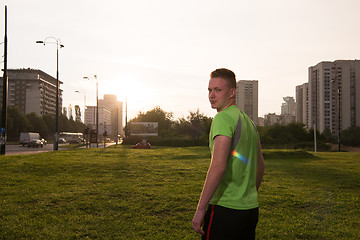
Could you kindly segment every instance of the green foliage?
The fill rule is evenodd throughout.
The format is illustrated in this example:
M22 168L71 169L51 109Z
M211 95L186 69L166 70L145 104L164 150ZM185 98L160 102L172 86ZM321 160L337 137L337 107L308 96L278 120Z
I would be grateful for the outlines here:
M264 148L287 149L299 149L310 150L314 149L314 129L307 130L302 123L291 123L285 126L281 125L276 125L264 127L258 127L259 134L261 139L261 143ZM317 146L318 150L328 150L331 148L325 143L333 141L330 133L330 137L327 132L320 134L317 130Z
M265 145L278 144L280 145L291 144L302 142L311 141L312 137L308 131L304 128L304 124L300 123L291 123L285 126L281 125L276 125L265 127L263 127L261 131L259 131L262 143Z
M7 137L8 141L12 141L19 142L19 137L21 132L38 132L41 137L52 139L54 137L55 129L55 116L48 114L39 116L34 113L22 114L21 110L16 106L7 106ZM59 115L59 132L63 131L72 132L84 132L86 126L82 122L70 120L63 115Z
M180 118L177 120L173 120L173 113L166 112L159 107L155 107L155 108L145 113L140 112L137 117L131 120L129 125L125 129L127 137L124 142L126 144L135 144L141 141L141 136L130 136L130 132L131 122L158 122L159 136L157 137L147 137L147 139L152 145L161 146L195 146L208 145L208 135L210 128L212 119L199 112L199 109L195 112L190 112L188 117L184 118Z
M1 194L0 217L0 239L164 239L199 239L199 235L192 231L191 222L210 161L210 153L208 147L172 148L156 148L148 150L127 149L124 145L109 149L88 149L68 150L30 155L0 156L0 190ZM264 150L266 165L264 180L259 192L260 216L257 230L257 239L357 239L360 234L360 153L319 153L316 159L311 153L303 151Z
M341 144L343 144L349 146L360 146L360 127L352 127L345 130L341 131Z
M178 120L175 124L175 129L176 133L180 136L187 136L192 138L195 144L199 144L204 141L201 141L201 138L205 139L205 142L207 142L208 136L210 130L212 119L208 117L201 113L200 112L198 108L196 112L190 112L190 115L186 118L179 118Z
M22 113L21 115L21 110L17 107L8 106L7 109L7 139L10 141L14 141L14 140L18 141L21 132L24 131L32 127L30 122L28 120Z
M31 125L31 129L27 130L33 132L39 132L40 136L47 137L49 134L48 126L46 124L43 118L38 116L34 113L29 113L31 114L27 114L26 117Z
M147 113L139 112L139 113L135 119L130 120L130 122L134 121L135 122L158 122L158 133L160 137L166 137L172 135L172 127L173 123L172 119L173 117L173 113L164 111L158 106L153 109L146 112Z
M337 142L337 138L333 136L330 129L328 128L326 128L321 135L322 139L326 142L331 143L335 143Z

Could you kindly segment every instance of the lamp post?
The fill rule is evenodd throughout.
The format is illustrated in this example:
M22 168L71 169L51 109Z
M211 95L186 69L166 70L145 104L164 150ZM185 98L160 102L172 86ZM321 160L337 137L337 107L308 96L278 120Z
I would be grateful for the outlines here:
M59 53L59 47L62 48L65 46L61 44L61 40L58 38L52 37L48 37L43 41L36 41L36 43L39 43L44 45L49 44L56 44L57 48L57 52L56 50L57 56L57 61L56 80L56 102L55 127L55 133L54 150L58 150L58 128L59 110L59 73L58 69L59 57L58 51ZM48 41L48 39L52 39L54 41Z
M97 133L96 140L96 145L98 149L98 127L99 123L98 116L98 82L97 75L94 75L94 77L96 81L96 135ZM84 77L82 78L84 79L91 80L89 79L91 78L86 76Z
M3 93L2 110L0 136L0 145L1 145L0 149L0 153L1 155L5 155L6 149L6 138L7 132L6 134L7 108L7 101L8 85L7 64L7 6L5 6L5 26L4 47L4 59L3 80Z
M338 105L339 110L338 115L338 150L340 153L341 149L340 135L341 129L341 87L338 81L338 103L339 107Z

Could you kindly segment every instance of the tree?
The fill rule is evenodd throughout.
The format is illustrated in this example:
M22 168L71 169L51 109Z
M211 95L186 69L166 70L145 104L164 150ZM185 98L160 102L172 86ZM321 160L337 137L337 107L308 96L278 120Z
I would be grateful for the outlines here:
M208 136L209 130L210 132L211 121L208 117L198 111L200 110L198 108L196 112L190 112L190 115L188 116L188 120L190 124L190 134L196 143L198 143L200 139L200 137L204 135L204 134Z
M26 115L27 120L31 123L32 126L30 130L29 131L35 132L39 132L40 136L47 138L49 134L48 128L43 119L44 118L37 116L34 112Z
M72 127L73 123L64 115L63 114L59 115L59 128L58 126L59 132L73 132Z
M20 133L23 132L29 131L33 128L32 127L30 123L21 111L17 106L8 106L7 109L7 130L6 128L7 133L7 137L9 141L18 141L19 139Z
M200 138L203 137L207 140L208 138L208 134L210 130L212 119L208 117L201 113L200 112L198 108L196 112L190 112L189 116L185 119L186 118L179 118L175 126L176 132L178 134L182 136L189 136L193 138L194 142L198 144L200 142Z
M304 142L311 142L313 139L311 132L312 131L308 131L304 128L304 124L300 123L291 123L285 126L281 125L275 125L259 128L259 131L262 143L270 145L289 145Z
M340 140L342 144L350 146L360 146L360 127L351 127L347 129L340 132L342 133L340 134L341 138Z
M173 113L164 111L158 106L150 110L145 113L141 112L133 119L129 122L158 122L159 136L163 137L170 136L171 136L173 132L172 129L173 123L172 119L173 117Z
M46 114L42 116L42 118L44 122L48 129L48 135L47 137L52 139L54 137L55 133L55 117L54 115Z

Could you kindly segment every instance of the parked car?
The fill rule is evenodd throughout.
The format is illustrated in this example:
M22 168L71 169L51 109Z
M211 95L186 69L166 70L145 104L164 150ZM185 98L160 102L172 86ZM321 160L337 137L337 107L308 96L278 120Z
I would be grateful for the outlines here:
M58 142L59 144L62 143L66 143L66 140L63 138L58 138Z
M133 149L150 149L151 147L150 143L149 142L145 143L140 142L142 143L137 143L137 144L130 147Z
M37 148L41 147L42 149L43 145L43 144L41 140L39 139L34 139L27 143L28 148L33 147L33 148L37 147Z

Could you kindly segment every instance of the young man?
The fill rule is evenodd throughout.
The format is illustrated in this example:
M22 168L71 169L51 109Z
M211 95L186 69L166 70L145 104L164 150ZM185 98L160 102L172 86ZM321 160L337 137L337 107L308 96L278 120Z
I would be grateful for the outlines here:
M258 135L254 124L247 116L235 106L236 86L235 74L231 71L227 69L217 69L211 73L208 90L209 90L209 100L212 108L217 109L218 113L214 118L212 124L209 137L211 154L212 156L211 162L194 218L192 222L194 231L202 235L202 239L230 240L233 239L255 239L255 230L258 220L258 210L257 191L260 186L264 172L265 166Z

